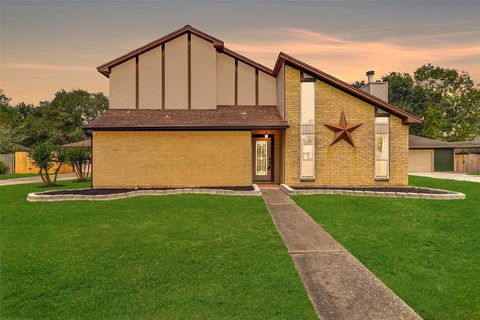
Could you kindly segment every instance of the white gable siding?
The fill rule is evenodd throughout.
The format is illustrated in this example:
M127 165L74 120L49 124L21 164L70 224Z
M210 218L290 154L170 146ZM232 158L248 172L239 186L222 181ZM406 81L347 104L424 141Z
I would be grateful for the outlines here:
M109 97L111 109L136 109L136 68L135 57L111 69L110 80L110 93Z
M235 61L233 58L221 53L216 53L216 83L217 105L234 105L235 101Z
M276 95L276 78L265 73L259 70L258 79L259 101L259 105L276 105L277 96Z
M212 109L216 108L216 60L216 52L212 43L196 36L192 34L191 39L191 109Z
M256 84L255 75L255 69L252 67L238 60L238 105L255 105L255 88Z
M187 33L183 35L170 41L165 44L165 109L188 109L188 38Z
M149 51L139 56L139 109L162 109L162 47L160 46Z

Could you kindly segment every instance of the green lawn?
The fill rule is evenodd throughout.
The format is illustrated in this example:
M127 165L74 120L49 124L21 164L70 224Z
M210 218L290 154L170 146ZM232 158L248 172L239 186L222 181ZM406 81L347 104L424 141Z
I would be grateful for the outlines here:
M127 319L316 319L315 313L287 251L276 230L261 198L200 195L180 195L157 197L141 197L105 202L53 202L29 203L25 201L26 193L41 189L32 184L0 187L0 248L1 258L0 319ZM89 183L63 182L69 188L87 187Z
M11 179L26 177L37 176L40 174L36 173L28 173L26 174L8 174L0 175L0 180Z
M311 196L297 196L293 199L302 207L320 224L358 258L387 285L426 319L480 319L480 183L441 180L417 177L410 177L410 184L459 191L466 194L467 199L450 201L434 200L377 198L315 195Z

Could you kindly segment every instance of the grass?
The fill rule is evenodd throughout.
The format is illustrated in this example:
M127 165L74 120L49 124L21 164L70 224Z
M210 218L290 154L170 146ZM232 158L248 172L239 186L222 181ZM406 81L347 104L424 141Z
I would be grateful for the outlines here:
M0 175L0 180L11 179L26 177L38 176L40 174L36 173L28 173L26 174L6 174Z
M312 196L295 196L294 200L302 207L321 225L361 261L389 287L425 319L480 319L480 184L476 183L414 177L410 177L410 184L414 185L453 190L465 193L468 199L450 201L434 200L374 198L318 195Z
M470 175L473 175L480 176L480 172L476 172L478 173L470 173Z
M37 319L147 319L315 319L316 315L285 247L260 197L242 197L199 195L180 195L157 197L141 197L105 202L90 202L86 201L29 203L25 201L26 193L39 190L38 185L31 184L0 187L0 244L1 262L0 318ZM68 188L87 187L88 183L61 181Z

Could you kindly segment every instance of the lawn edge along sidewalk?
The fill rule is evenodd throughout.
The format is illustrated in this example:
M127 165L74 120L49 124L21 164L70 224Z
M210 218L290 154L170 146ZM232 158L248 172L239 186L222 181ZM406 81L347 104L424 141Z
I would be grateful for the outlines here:
M262 195L276 227L288 249L296 268L299 273L311 301L319 317L324 319L422 319L419 315L386 286L357 259L335 240L286 194L280 190L262 190Z

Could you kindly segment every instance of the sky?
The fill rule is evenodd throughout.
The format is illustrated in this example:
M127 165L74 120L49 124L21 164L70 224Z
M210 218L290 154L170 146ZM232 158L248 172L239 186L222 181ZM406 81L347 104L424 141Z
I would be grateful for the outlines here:
M224 41L225 46L271 68L281 50L349 83L365 79L366 70L375 70L377 79L391 71L412 73L419 66L428 63L466 71L480 84L480 1L292 1L104 1L0 1L0 86L14 103L23 102L36 104L43 100L51 100L58 89L79 89L108 94L108 79L96 71L97 66L188 24Z

